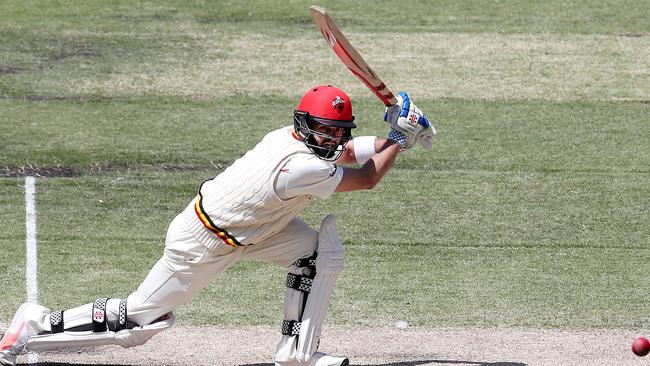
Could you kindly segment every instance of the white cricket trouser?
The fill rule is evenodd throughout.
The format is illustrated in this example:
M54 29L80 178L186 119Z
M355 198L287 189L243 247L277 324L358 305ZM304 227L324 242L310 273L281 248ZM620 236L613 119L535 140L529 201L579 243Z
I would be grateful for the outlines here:
M318 246L318 233L307 225L303 220L296 218L279 233L264 241L253 245L234 248L224 243L224 248L214 251L199 243L188 229L181 213L172 221L167 232L165 249L162 257L153 267L148 275L135 292L128 296L127 305L128 319L142 325L147 324L187 302L227 269L240 259L256 259L269 261L287 268L298 259L311 256Z

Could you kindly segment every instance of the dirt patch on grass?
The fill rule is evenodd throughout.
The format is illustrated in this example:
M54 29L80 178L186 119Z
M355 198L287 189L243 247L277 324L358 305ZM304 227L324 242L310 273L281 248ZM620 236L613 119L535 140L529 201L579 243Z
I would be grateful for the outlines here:
M101 53L94 49L86 47L82 47L77 49L63 49L56 52L53 52L48 55L48 61L62 61L67 59L82 58L88 58L97 57L101 55Z
M23 70L20 68L16 67L12 67L8 66L10 67L0 67L0 75L11 75L20 73Z
M79 176L80 172L78 168L60 165L52 166L34 166L31 165L27 166L8 166L0 169L0 177L22 177L26 176L45 177L72 177Z
M320 349L328 353L349 356L352 365L378 366L455 365L491 366L564 365L580 366L647 365L647 360L633 355L630 350L630 343L639 332L627 330L575 331L510 328L477 329L465 328L431 329L411 327L405 329L385 328L325 327ZM264 327L225 328L213 326L177 326L156 336L143 346L130 349L109 347L81 350L43 353L39 355L39 365L226 365L271 366L279 334L278 330ZM18 361L27 362L27 356L22 356Z
M218 163L214 163L209 165L160 164L138 164L134 165L116 164L94 164L89 166L83 167L61 165L47 166L36 166L32 165L24 166L10 166L0 167L0 177L23 177L27 176L42 177L77 177L86 174L91 174L111 172L146 171L169 171L173 172L184 171L208 171L212 172L224 170L224 164Z

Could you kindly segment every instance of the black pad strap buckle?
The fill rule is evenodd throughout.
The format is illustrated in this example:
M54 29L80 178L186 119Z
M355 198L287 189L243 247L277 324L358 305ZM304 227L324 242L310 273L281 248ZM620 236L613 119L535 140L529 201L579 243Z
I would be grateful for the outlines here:
M301 322L292 320L284 320L282 323L281 333L284 335L291 335L289 336L299 335L301 326Z

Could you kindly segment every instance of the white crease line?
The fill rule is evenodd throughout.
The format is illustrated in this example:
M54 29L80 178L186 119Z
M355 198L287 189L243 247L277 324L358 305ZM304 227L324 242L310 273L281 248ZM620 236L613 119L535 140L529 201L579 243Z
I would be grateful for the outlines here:
M35 200L36 186L36 178L29 176L25 178L25 198L26 220L26 279L27 301L33 303L37 303L38 299L38 285L37 270L38 266L37 259L37 247L36 206ZM38 363L38 353L29 353L28 358L29 365Z

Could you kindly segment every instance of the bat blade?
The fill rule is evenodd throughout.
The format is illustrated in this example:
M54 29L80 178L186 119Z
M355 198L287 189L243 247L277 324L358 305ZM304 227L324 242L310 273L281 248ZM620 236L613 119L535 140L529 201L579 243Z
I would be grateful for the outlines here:
M394 95L342 33L324 8L317 6L310 6L310 13L313 20L328 44L339 58L354 75L358 78L387 106L395 105L397 101Z

